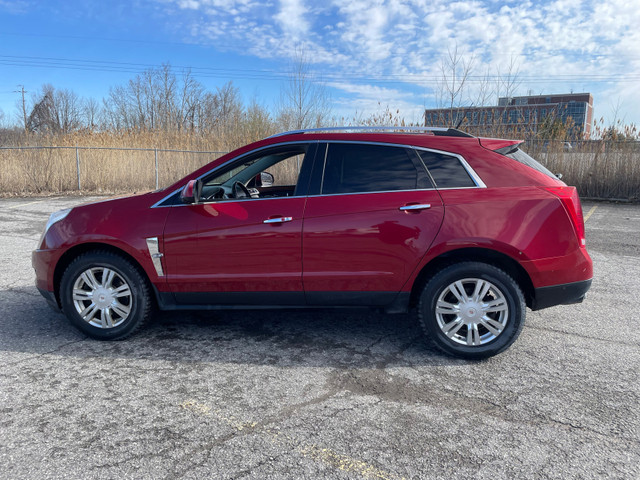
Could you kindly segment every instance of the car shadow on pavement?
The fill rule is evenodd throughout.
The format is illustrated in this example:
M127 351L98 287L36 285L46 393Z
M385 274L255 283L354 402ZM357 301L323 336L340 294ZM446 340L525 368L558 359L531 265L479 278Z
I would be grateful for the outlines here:
M90 339L73 327L63 314L52 311L32 286L0 291L0 303L4 305L4 313L0 318L0 353L51 354L64 356L145 359L164 361L225 363L275 365L285 367L337 367L379 368L383 366L443 365L460 365L468 362L442 355L432 347L422 334L414 314L390 314L364 309L307 309L156 312L146 326L131 337L122 341L103 342Z

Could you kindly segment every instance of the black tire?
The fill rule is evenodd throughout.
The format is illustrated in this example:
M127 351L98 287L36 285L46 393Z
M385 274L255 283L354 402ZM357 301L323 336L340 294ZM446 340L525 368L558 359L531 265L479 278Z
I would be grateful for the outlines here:
M483 359L503 352L517 339L524 325L526 313L526 306L523 294L517 282L504 271L492 265L469 261L455 264L442 269L431 278L425 286L421 294L418 307L419 321L425 333L437 348L447 354L467 359ZM480 299L485 287L488 289ZM465 292L460 292L460 286Z
M122 340L133 334L145 324L150 316L152 308L150 289L147 279L130 261L116 254L105 251L95 251L82 254L72 261L63 274L60 285L60 298L63 311L73 325L92 338L100 340ZM89 313L81 315L83 309ZM74 287L77 293L74 299Z

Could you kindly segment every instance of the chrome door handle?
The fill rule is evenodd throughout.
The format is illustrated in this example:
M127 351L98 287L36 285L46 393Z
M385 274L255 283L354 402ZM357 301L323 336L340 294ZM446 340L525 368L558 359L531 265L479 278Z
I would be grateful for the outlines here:
M293 220L293 218L291 217L279 217L277 218L273 218L267 219L262 222L265 224L269 224L280 223L289 222Z
M414 205L407 205L400 207L399 206L399 210L404 211L412 211L428 209L432 206L429 204L416 204Z

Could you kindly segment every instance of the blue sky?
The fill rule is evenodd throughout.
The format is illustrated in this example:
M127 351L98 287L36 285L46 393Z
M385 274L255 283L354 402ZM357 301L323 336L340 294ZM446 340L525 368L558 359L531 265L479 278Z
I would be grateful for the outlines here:
M485 91L493 102L505 89L504 84L496 91L496 81L510 70L518 72L515 94L542 94L590 91L594 96L595 115L611 122L615 116L625 122L640 124L640 0L551 0L547 1L439 0L374 1L348 0L315 2L299 0L152 0L68 1L0 0L0 108L6 117L15 117L18 85L24 85L28 97L45 83L99 99L106 97L110 86L124 84L143 69L170 63L177 72L189 67L195 77L210 90L231 80L247 102L254 99L271 109L277 100L295 52L304 51L315 79L328 87L335 115L350 118L357 112L365 116L389 106L410 121L418 121L423 107L436 107L441 101L442 60L454 49L472 67L470 78L458 101L463 105L475 104Z

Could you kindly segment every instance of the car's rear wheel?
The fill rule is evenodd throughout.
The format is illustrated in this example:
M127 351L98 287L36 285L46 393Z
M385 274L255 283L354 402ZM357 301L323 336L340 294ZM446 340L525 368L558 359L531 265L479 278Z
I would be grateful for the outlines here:
M492 265L476 262L462 262L447 267L435 274L425 286L421 295L418 308L420 322L426 334L438 348L448 354L469 359L479 359L493 356L507 349L517 338L525 322L526 308L523 294L517 282L502 270Z
M62 277L60 288L60 298L63 310L72 323L87 335L100 340L116 340L128 337L141 327L148 319L151 309L151 300L147 281L133 264L121 256L108 252L89 252L79 256L68 266Z

